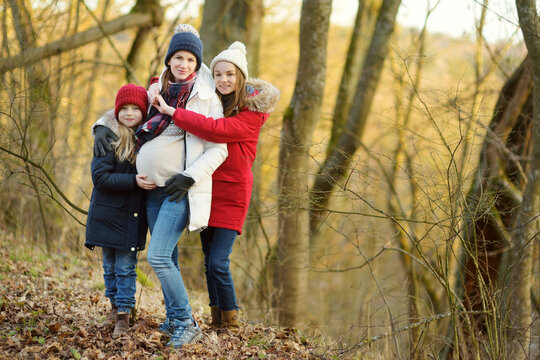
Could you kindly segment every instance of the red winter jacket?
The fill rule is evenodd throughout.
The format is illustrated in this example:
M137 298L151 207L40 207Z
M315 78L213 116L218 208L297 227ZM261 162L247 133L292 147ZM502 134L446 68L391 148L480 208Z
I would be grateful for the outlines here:
M176 125L188 132L208 141L220 143L227 143L228 151L228 157L213 174L212 202L209 226L236 230L240 234L248 210L253 182L252 165L255 159L260 130L279 99L279 90L269 83L262 80L252 79L247 84L255 89L255 94L247 98L247 107L235 116L226 118L212 119L192 111L181 109L176 109L172 117Z

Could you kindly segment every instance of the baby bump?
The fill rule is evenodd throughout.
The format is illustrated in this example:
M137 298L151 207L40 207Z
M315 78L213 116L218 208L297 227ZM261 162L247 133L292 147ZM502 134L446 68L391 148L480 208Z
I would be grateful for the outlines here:
M184 164L185 154L183 137L160 135L150 141L143 144L137 156L136 165L138 174L144 174L148 176L148 180L154 181L157 186L163 186L168 179L184 170Z

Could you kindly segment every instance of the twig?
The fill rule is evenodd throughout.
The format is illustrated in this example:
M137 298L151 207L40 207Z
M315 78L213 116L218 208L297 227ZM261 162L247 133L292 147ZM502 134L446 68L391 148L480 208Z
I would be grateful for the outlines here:
M85 1L79 0L85 7L91 16L95 21L100 30L107 40L109 44L115 53L122 62L123 65L127 71L136 84L142 84L141 83L136 76L135 72L131 65L127 61L121 54L103 27L101 22L88 6Z
M409 330L432 322L438 320L451 316L454 313L450 312L445 312L447 313L438 314L434 316L427 318L421 320L398 329L394 331L389 333L385 333L372 337L362 340L348 349L340 351L340 354L344 354L373 343L376 341L390 337ZM461 312L458 314L485 314L490 312L482 311L471 311L467 312Z
M0 151L3 151L31 165L42 172L45 176L49 182L64 201L75 210L76 210L82 214L87 215L87 211L82 209L70 201L61 190L58 186L54 180L44 168L39 164L33 161L2 146L0 146Z

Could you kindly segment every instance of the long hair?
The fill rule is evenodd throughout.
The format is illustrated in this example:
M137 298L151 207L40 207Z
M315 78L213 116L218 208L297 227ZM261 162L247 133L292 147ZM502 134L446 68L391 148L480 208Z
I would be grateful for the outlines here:
M121 162L126 160L133 164L136 159L136 155L134 151L135 141L135 135L134 131L117 120L118 122L118 139L112 143L116 159Z
M223 105L224 117L229 117L237 115L247 104L246 97L246 78L237 66L233 64L236 70L236 85L235 89L233 93L227 95L223 95L216 91Z
M161 93L162 95L166 93L167 93L170 83L174 83L177 81L172 73L170 66L168 65L166 69L163 74L161 81L162 85L162 89Z

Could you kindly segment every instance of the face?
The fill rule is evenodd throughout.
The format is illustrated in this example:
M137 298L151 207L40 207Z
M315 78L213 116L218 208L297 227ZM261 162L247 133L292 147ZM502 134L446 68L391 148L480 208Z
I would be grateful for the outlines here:
M188 51L182 50L177 52L169 59L168 64L170 67L172 73L176 80L177 81L185 80L188 77L195 71L197 64L197 60L194 54Z
M141 123L143 116L141 109L137 105L131 104L127 104L122 107L118 113L118 121L127 127L132 128L136 127Z
M221 61L214 65L214 72L213 74L216 87L220 94L227 95L235 91L236 87L236 69L235 65L227 61Z

